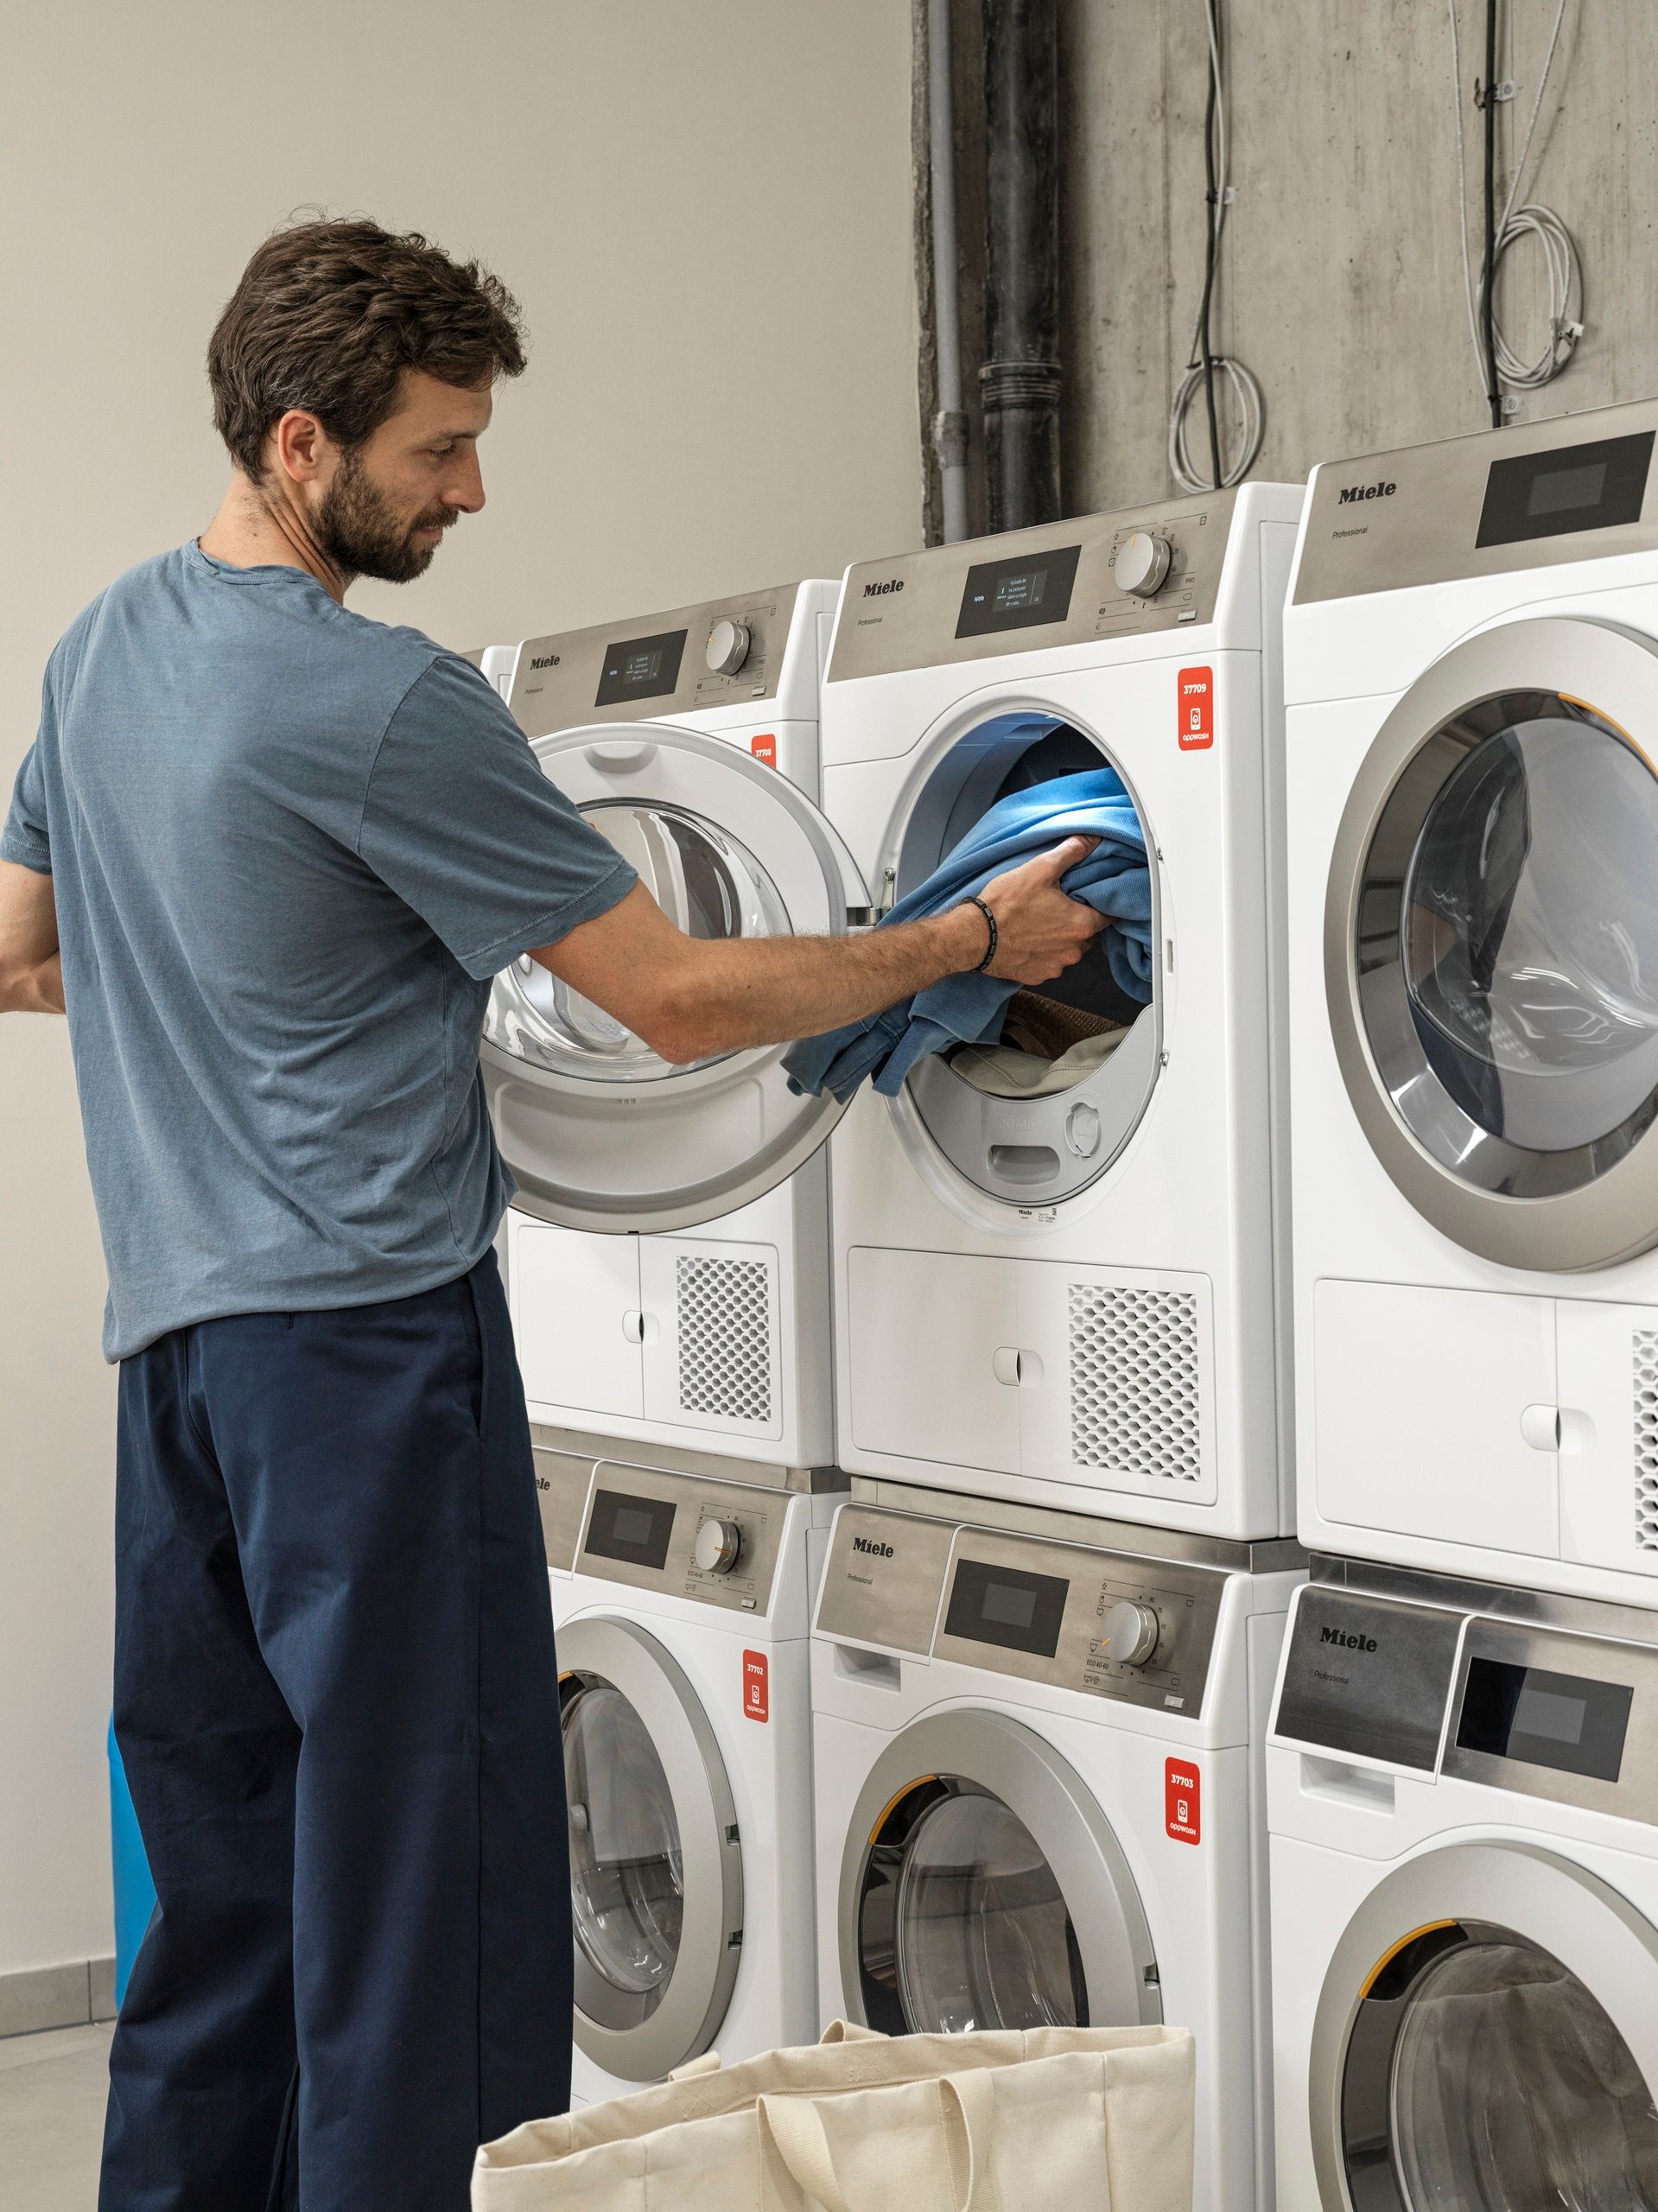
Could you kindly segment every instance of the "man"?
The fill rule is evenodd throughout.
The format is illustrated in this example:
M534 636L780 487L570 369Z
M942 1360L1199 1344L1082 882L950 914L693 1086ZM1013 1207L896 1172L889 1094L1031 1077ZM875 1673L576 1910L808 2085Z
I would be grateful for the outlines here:
M0 848L0 1009L67 1010L110 1283L105 1351L119 1364L116 1725L159 1897L114 2039L101 2212L256 2212L295 2181L303 2212L461 2212L476 2143L566 2101L572 2001L556 1661L526 1417L492 1243L510 1192L484 1107L477 1054L490 977L527 952L676 1062L821 1032L876 1011L994 952L995 974L1039 983L1077 959L1101 919L1056 888L1077 842L992 884L983 903L863 938L704 944L678 934L608 844L545 779L505 707L476 671L415 630L380 626L344 608L354 577L416 578L451 524L484 505L477 452L496 384L525 360L515 303L492 276L364 220L290 227L256 252L212 337L208 378L233 477L201 537L133 569L93 601L56 648Z

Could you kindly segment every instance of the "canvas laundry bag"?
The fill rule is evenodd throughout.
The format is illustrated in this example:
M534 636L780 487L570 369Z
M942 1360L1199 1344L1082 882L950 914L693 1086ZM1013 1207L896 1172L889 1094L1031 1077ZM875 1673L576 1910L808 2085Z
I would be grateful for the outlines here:
M1194 2050L1188 2031L1153 2027L882 2037L836 2023L818 2046L782 2050L727 2069L700 2062L666 2084L553 2120L532 2122L479 2152L473 2183L473 2212L1191 2212Z

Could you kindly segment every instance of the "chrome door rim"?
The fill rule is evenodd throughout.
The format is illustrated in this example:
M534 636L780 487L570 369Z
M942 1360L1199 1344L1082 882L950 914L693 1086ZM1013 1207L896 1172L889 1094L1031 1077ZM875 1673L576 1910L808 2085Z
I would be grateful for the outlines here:
M645 2019L621 2027L607 2026L576 2005L574 2022L575 2041L588 2056L613 2076L651 2082L710 2046L728 2008L740 1961L743 1918L743 1871L734 1801L715 1732L684 1671L656 1638L630 1620L582 1617L558 1630L560 1679L590 1675L613 1685L633 1707L649 1735L668 1783L681 1845L684 1901L681 1943L658 2002Z
M1410 1943L1438 1929L1464 1923L1507 1930L1549 1955L1579 1980L1610 2016L1648 2084L1658 2091L1658 1929L1590 1870L1529 1843L1502 1840L1432 1848L1385 1874L1355 1913L1330 1959L1314 2018L1307 2082L1312 2146L1322 2205L1355 2212L1348 2182L1344 2101L1349 2052L1361 2007L1382 1972Z
M867 2025L862 1994L861 1906L871 1849L885 1817L912 1789L927 1779L959 1776L999 1800L1026 1827L1051 1872L1068 1910L1079 1951L1091 2024L1156 2024L1163 2018L1153 1940L1132 1872L1107 1818L1067 1761L1031 1729L994 1710L963 1708L923 1718L899 1732L872 1766L851 1811L843 1852L837 1914L842 1996L849 2018Z
M1512 692L1556 693L1581 702L1653 765L1629 732L1646 722L1658 728L1658 646L1639 634L1584 617L1540 617L1512 623L1467 640L1445 653L1405 695L1381 726L1356 777L1337 833L1325 899L1324 953L1326 999L1337 1058L1352 1108L1380 1164L1413 1210L1461 1247L1502 1265L1542 1272L1574 1272L1609 1266L1658 1245L1658 1150L1644 1122L1615 1163L1578 1187L1523 1198L1464 1182L1436 1159L1400 1117L1372 1046L1356 957L1363 892L1372 847L1389 803L1410 769L1449 722L1480 702Z

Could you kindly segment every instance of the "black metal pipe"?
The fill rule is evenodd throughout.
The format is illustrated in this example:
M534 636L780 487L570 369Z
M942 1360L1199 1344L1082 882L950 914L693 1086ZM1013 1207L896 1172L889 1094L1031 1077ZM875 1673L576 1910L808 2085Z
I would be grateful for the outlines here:
M1059 277L1056 0L982 0L987 148L986 358L979 373L984 418L987 520L992 532L1055 519L1060 514L1059 404L1062 385L1058 352Z

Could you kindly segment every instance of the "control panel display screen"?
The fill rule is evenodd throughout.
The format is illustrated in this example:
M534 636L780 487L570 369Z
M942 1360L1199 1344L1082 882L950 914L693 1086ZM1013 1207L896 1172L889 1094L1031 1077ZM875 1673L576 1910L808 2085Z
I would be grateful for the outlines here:
M1471 1660L1457 1738L1459 1748L1609 1782L1618 1780L1633 1693L1630 1686L1566 1675L1478 1656Z
M969 569L955 635L958 639L1062 622L1067 617L1081 550L1074 545L976 565Z
M1070 1584L1067 1580L962 1558L956 1566L945 1623L947 1635L1047 1658L1056 1653Z
M1482 549L1632 523L1640 519L1655 434L1648 432L1543 453L1510 456L1494 462L1490 470L1476 544Z
M588 1555L617 1560L652 1571L664 1567L677 1509L671 1502L602 1490L595 1491L585 1549Z
M613 642L606 648L600 680L594 702L598 707L629 701L640 701L671 695L676 690L688 632L684 630Z

